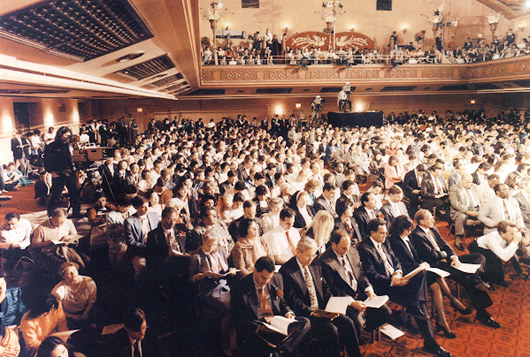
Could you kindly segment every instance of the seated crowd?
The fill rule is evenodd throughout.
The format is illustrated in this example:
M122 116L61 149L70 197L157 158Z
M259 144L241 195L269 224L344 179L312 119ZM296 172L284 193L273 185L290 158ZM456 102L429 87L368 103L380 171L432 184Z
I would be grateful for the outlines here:
M397 44L395 39L391 39L388 49L388 53L378 49L366 49L337 47L337 49L311 46L300 48L289 48L284 41L288 38L285 32L279 40L276 34L272 34L267 30L263 36L258 32L242 40L237 44L228 36L224 47L220 46L212 50L209 42L203 44L202 57L203 64L210 65L216 64L223 65L260 65L283 64L293 65L310 64L332 64L351 65L384 63L401 64L452 63L460 64L489 61L507 58L525 56L530 54L530 40L524 37L517 43L515 34L510 28L501 39L495 35L489 44L483 38L479 38L474 41L469 37L458 44L454 36L444 45L438 36L433 46L424 46L424 40L425 34L416 38L416 46L412 41L407 44Z
M49 207L48 218L36 227L16 212L8 213L0 230L3 275L0 279L2 356L17 356L21 350L28 356L68 356L70 349L88 356L175 356L160 337L169 335L179 347L189 339L190 326L198 326L201 356L217 356L238 353L242 356L292 355L302 341L313 344L305 353L316 356L340 356L344 347L350 357L360 356L361 331L372 331L390 321L393 306L401 305L416 322L424 342L423 349L437 356L451 356L435 339L435 332L441 331L444 338L455 338L444 312L444 295L454 310L466 316L476 311L476 321L494 329L502 327L487 310L493 303L487 290L508 286L503 273L503 262L511 262L517 274L522 274L521 262L528 262L530 241L525 227L530 227L530 139L524 126L492 121L473 111L457 118L431 120L421 111L399 125L394 121L380 128L307 128L290 121L270 130L266 119L254 127L240 117L236 123L226 117L214 127L197 122L151 123L146 133L116 142L112 155L83 172L91 177L78 184L81 200L91 204L82 221L70 219L65 208ZM286 339L266 343L262 323L277 321L279 314L290 322ZM343 315L324 311L330 297L352 297ZM448 279L462 286L471 303L467 307L449 290ZM377 308L366 307L366 299L387 294L392 302ZM435 219L452 225L456 239L442 236L435 226ZM466 247L466 231L482 227L485 233ZM437 318L433 327L427 307L429 290ZM52 333L76 329L66 344ZM462 263L475 263L481 267L473 273L458 270ZM79 236L77 229L83 220L91 226L88 236ZM451 274L445 278L429 268L439 268ZM122 323L111 333L103 327ZM454 248L471 253L457 255ZM60 128L57 140L66 132ZM102 140L97 134L89 140Z

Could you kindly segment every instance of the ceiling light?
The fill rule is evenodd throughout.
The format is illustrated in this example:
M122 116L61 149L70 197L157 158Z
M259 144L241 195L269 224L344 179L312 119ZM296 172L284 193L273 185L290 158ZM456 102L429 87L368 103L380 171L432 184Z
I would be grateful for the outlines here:
M119 63L121 63L128 62L128 61L136 59L144 55L145 53L146 52L142 51L140 52L139 52L128 54L117 59L116 61Z

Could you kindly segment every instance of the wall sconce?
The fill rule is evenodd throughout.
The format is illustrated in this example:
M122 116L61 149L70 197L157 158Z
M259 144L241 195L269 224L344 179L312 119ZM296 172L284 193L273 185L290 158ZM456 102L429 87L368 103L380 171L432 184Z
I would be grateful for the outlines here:
M476 102L476 100L472 100L471 99L470 104L475 104Z
M295 108L299 109L300 107L301 109L301 103L296 103L295 106Z
M351 32L354 32L355 30L355 29L352 25Z
M406 25L405 28L404 26L402 30L404 34L407 32L408 28Z
M519 31L522 31L520 32L524 31L524 25L522 24L521 23L518 27Z
M137 108L137 112L140 113L144 112L143 111L143 108Z
M227 30L228 32L229 28L229 24L228 26L227 24L225 30Z
M478 34L478 37L481 38L483 37L483 34Z

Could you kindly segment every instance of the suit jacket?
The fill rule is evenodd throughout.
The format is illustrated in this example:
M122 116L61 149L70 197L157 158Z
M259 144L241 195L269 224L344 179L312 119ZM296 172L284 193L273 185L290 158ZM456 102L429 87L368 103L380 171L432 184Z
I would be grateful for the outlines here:
M256 292L253 274L248 274L239 281L231 290L231 309L236 326L238 341L245 341L251 334L252 336L261 322L265 321L261 313L260 303ZM268 301L274 315L279 315L283 316L292 311L286 302L282 294L284 290L282 276L279 274L275 274L267 285L270 297Z
M404 193L406 197L408 197L419 196L412 193L413 190L420 190L421 188L419 184L418 186L418 178L417 178L415 170L411 170L405 174L403 183L404 185Z
M487 175L485 175L483 176L478 173L478 171L476 171L471 174L473 179L473 183L476 185L480 185L487 179Z
M485 226L484 231L484 235L496 230L495 226L501 221L504 220L504 209L499 198L495 196L484 202L480 209L478 218ZM505 200L506 204L514 222L518 228L524 227L524 221L520 210L518 201L515 198L511 197ZM507 216L505 220L510 220Z
M148 264L156 266L163 265L164 261L169 255L169 248L165 234L163 229L160 223L156 229L149 232L146 244L146 248L147 260ZM180 247L182 253L186 252L186 234L177 234L177 231L174 227L175 235L176 239Z
M406 244L403 240L399 235L391 235L387 238L387 242L389 243L393 253L399 261L403 270L404 276L413 270L418 267L421 262L418 256L417 252L411 239L409 238L409 249Z
M435 182L429 170L423 174L421 184L421 193L420 193L423 198L430 199L435 199ZM447 193L446 186L442 174L435 179L437 180L439 189L438 194L441 194L442 192Z
M125 174L125 178L120 177L119 173L120 172L116 170L114 173L113 182L114 186L118 191L123 190L123 188L130 185L134 185L134 179L130 171L126 170Z
M107 347L103 353L103 356L114 357L131 357L132 353L132 346L126 330L123 328L113 334ZM145 337L141 342L142 354L143 357L156 357L160 356L160 351L158 346L156 337L147 329Z
M473 210L479 207L479 202L478 198L474 195L473 191L470 187L469 192L475 200L475 205L469 200L465 190L461 183L458 183L450 188L449 193L449 198L451 206L451 215L456 214L454 213L459 212L464 213L470 210Z
M13 153L14 160L21 159L23 155L23 150L21 147L17 147L23 145L22 138L18 139L16 138L12 138L11 141L11 150Z
M456 254L452 248L441 236L436 228L431 228L430 230L434 236L436 242L440 249L440 251L436 250L434 246L431 243L426 232L421 227L417 226L409 236L417 252L420 261L425 261L434 267L439 267L441 261ZM443 252L447 253L444 256Z
M330 203L325 197L321 195L315 201L313 207L315 214L319 211L321 210L325 210L329 212L333 217L336 217L335 205Z
M358 240L356 241L361 241L363 238L357 222L355 219L351 218L351 221L353 230L352 234L353 234L352 240L354 238ZM335 219L335 223L334 230L341 229L343 229L349 232L345 225L342 221L340 217Z
M520 191L518 193L513 196L513 198L515 198L519 205L520 211L524 222L527 228L530 228L530 203L527 199L525 195Z
M285 292L285 299L296 315L299 316L309 317L311 313L311 303L308 288L301 269L299 265L296 257L293 257L284 264L280 270L284 282ZM331 292L330 288L323 277L322 268L319 261L316 258L309 267L317 295L318 303L320 309L325 309L327 302L331 296Z
M134 215L126 219L124 223L125 231L129 247L145 248L146 244L143 237L142 226L140 219L136 212ZM147 217L152 231L158 226L159 220L158 215L154 212L147 212Z
M368 235L368 224L371 219L369 215L364 206L359 206L361 207L357 208L353 214L353 217L356 221L359 227L359 230L362 236L363 241ZM375 208L374 213L376 217L379 217L381 212Z
M448 183L447 185L448 189L452 189L450 188L457 184L460 183L460 178L456 172L450 175L448 179Z
M401 201L397 203L397 204L399 208L400 212L396 212L392 205L388 202L383 205L381 209L381 212L384 216L384 218L387 223L387 225L390 225L394 218L400 215L404 215L408 216L408 211L406 205Z
M356 249L352 247L344 257L349 261L354 276L357 282L357 286L355 290L350 283L345 269L340 262L336 254L330 246L319 258L320 263L321 262L324 279L329 285L334 296L350 296L357 300L366 298L366 289L371 288L371 285L362 271L359 255Z
M294 227L297 228L303 228L308 225L308 224L300 212L297 206L292 210L294 210L296 214L295 218ZM314 212L313 207L312 207L308 205L307 210L308 214L312 217L314 217Z
M390 291L391 285L391 277L387 272L383 261L371 239L367 238L358 245L358 249L363 271L366 276L373 287L376 294L379 295L385 295ZM401 264L392 251L385 243L382 246L388 259L395 271L402 270Z

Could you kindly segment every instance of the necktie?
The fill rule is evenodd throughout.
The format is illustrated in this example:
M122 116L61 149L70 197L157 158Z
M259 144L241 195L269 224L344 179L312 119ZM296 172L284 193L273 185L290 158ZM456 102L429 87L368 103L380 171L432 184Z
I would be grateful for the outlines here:
M466 189L466 193L468 200L468 204L470 208L474 208L478 206L478 205L469 189Z
M431 243L436 251L440 251L440 248L435 239L435 238L430 229L428 231L428 238Z
M437 178L434 178L435 190L435 194L439 194L441 191L440 186L438 182Z
M503 204L505 220L509 220L512 221L509 210L508 209L507 205L505 200L503 200Z
M383 260L386 271L389 276L392 276L394 272L394 268L393 267L388 260L387 256L383 249L382 244L378 244L378 250Z
M293 242L291 238L290 239L289 231L286 231L285 233L289 244L291 248L293 255L296 255L296 247L295 247Z
M315 310L319 308L317 295L313 280L308 267L303 267L303 270L304 278L306 281L310 298L311 308L311 310Z
M349 282L353 290L356 291L357 289L357 282L354 275L352 270L345 257L344 256L340 258L341 262L341 263L344 268L349 279Z
M135 341L135 342L132 347L133 347L133 356L136 357L142 357L141 347L140 346L139 341Z
M411 256L413 256L411 247L410 246L410 239L408 237L404 237L403 240L404 241Z
M262 313L262 314L266 321L270 323L271 320L273 316L274 316L271 308L268 302L268 300L265 294L265 291L263 287L259 287L259 294L260 306Z

